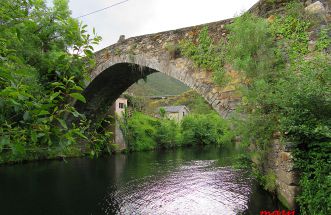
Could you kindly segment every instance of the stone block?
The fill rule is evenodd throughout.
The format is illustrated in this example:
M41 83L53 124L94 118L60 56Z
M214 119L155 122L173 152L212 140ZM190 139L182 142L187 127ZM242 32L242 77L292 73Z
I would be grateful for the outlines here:
M293 157L292 157L291 153L287 152L280 152L279 155L279 160L282 162L287 162L291 161Z
M309 41L308 44L308 49L310 52L315 51L316 47L316 42L314 41Z
M277 179L280 181L281 181L287 185L292 185L290 186L297 185L298 185L299 179L298 174L296 172L290 171L289 172L287 171L281 170L283 169L278 169L276 172Z
M299 187L297 186L295 186L289 185L279 180L276 181L277 185L277 194L279 199L286 205L291 209L297 208L296 207L296 203L295 198L297 195L299 191Z
M308 13L313 14L326 15L326 10L322 3L319 1L317 1L307 6L305 9Z
M284 145L283 150L287 152L289 152L293 150L295 148L296 144L297 143L291 142L288 142L284 143Z

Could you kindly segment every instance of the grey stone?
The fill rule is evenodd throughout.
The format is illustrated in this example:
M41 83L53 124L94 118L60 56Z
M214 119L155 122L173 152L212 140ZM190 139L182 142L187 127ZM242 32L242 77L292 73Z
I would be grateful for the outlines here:
M284 150L284 151L289 152L295 148L297 144L298 143L291 142L287 142L285 143L284 144L284 148L283 146Z
M297 173L295 172L290 171L290 172L282 170L283 169L278 169L276 173L278 180L283 182L287 185L291 186L296 185L298 185L299 178Z
M322 3L319 1L317 1L307 6L305 9L308 13L313 14L320 14L324 15L326 14L326 10Z
M118 43L120 43L124 41L125 41L125 35L120 35L119 40L118 38Z

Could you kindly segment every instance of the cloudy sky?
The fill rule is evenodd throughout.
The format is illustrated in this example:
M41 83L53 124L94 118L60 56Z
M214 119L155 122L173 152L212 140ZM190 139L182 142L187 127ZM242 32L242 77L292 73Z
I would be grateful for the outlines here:
M117 42L120 35L125 35L127 39L129 37L152 33L201 24L220 20L233 17L250 8L258 0L129 0L121 4L102 11L79 19L88 25L90 30L95 27L96 31L103 39L101 43L94 49L98 50ZM78 17L123 1L125 0L70 0L69 4L73 17Z

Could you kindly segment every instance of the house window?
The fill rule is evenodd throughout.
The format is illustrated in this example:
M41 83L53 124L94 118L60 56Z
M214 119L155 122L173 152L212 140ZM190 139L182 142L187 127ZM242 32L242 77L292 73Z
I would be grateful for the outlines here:
M185 116L185 112L182 112L183 116Z
M124 109L124 103L119 103L119 107L120 109Z

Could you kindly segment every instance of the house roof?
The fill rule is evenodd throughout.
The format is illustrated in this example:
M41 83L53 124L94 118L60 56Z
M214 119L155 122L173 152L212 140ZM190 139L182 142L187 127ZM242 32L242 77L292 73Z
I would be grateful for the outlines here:
M187 107L183 105L184 106L167 106L161 107L159 108L164 108L166 112L170 112L174 113L179 112L184 109L187 109L185 110L189 111Z

